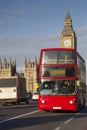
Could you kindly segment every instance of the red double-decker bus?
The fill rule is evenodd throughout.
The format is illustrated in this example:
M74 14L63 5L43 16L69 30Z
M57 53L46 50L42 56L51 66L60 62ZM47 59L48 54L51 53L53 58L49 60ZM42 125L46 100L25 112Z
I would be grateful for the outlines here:
M38 103L38 108L41 110L49 111L50 110L70 110L77 111L81 109L82 108L84 108L85 104L86 83L86 67L84 59L81 57L75 49L63 48L44 48L46 49L41 49L40 55L39 70L38 75L40 86L39 91L40 89L40 93Z

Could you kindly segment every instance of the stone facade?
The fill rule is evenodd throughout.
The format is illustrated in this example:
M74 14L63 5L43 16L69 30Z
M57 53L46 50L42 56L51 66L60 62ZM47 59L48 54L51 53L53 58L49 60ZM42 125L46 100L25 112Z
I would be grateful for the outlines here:
M33 92L37 91L36 85L37 81L37 74L38 62L36 57L35 56L34 62L31 62L29 58L28 60L25 56L24 67L24 76L26 80L26 88L27 92L35 93Z
M3 61L0 57L0 77L6 77L15 76L16 74L16 60L12 60L10 57L10 61L7 61L6 57L5 56Z

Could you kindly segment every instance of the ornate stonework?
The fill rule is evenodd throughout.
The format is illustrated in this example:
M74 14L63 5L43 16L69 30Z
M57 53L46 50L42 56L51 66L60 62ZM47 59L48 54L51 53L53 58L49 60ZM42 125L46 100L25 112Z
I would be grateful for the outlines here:
M7 61L6 57L5 56L3 61L0 57L0 77L6 77L15 76L16 74L16 60L12 60L10 57L10 61Z
M36 56L33 63L32 61L31 63L31 60L26 58L25 56L24 67L24 76L26 80L26 88L27 92L31 92L34 93L37 89L35 85L37 82L37 72L38 62Z

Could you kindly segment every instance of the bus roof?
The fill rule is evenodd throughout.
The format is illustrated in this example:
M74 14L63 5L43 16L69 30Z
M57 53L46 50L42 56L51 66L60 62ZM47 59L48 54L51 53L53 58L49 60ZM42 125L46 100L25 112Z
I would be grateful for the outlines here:
M73 51L77 49L71 48L42 48L41 51L52 50L73 50Z

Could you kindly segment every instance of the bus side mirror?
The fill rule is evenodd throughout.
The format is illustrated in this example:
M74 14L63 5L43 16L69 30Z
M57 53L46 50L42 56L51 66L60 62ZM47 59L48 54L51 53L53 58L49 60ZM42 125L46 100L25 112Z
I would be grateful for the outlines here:
M78 79L77 82L77 86L80 87L81 83Z

